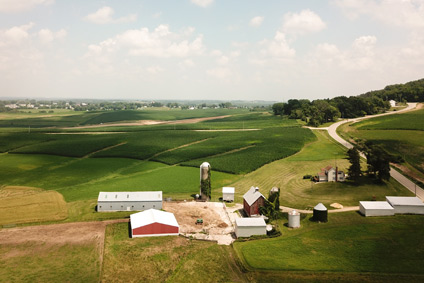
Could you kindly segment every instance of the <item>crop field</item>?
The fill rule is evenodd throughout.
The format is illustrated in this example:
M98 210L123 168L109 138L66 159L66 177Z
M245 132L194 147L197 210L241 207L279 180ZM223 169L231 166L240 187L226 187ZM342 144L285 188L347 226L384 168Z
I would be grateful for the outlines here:
M396 115L384 116L366 120L352 125L343 125L340 130L341 134L348 138L357 139L369 140L381 145L389 152L394 155L403 158L405 162L404 165L408 168L407 170L412 177L424 180L424 109L413 111Z
M20 224L24 223L39 222L54 221L66 219L68 215L67 205L62 195L54 191L44 191L40 189L27 187L4 187L0 189L0 225Z
M350 274L347 276L353 276L352 281L358 281L353 279L355 274L367 273L376 277L369 281L375 281L381 275L393 274L387 280L394 283L405 275L408 282L418 282L424 278L424 271L422 267L424 263L424 242L421 240L424 236L423 224L424 218L420 216L364 217L356 212L347 212L349 213L329 214L329 223L316 223L309 220L310 216L305 217L301 222L301 227L297 229L289 229L283 225L288 220L282 220L279 226L282 231L281 237L271 239L234 243L234 247L247 269L274 271L330 272Z

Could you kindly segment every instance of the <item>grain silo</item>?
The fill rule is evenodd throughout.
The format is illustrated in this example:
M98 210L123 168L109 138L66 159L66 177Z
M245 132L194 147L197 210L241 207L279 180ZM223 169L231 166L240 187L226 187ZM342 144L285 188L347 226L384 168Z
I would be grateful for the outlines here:
M313 210L313 220L319 222L327 222L328 220L328 212L326 207L321 203L320 203L316 205Z
M291 228L299 228L300 226L300 213L295 210L294 210L288 213L288 227Z
M210 175L210 171L211 165L207 162L203 162L200 166L200 193L201 199L206 200L211 198L211 186Z

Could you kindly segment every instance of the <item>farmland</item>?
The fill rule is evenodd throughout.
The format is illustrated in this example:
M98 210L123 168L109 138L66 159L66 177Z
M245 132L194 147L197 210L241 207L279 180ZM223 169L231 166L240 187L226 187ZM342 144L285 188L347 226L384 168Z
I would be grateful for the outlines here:
M341 134L348 138L355 139L360 139L372 141L383 146L385 150L396 156L401 157L404 161L404 166L403 170L413 177L424 181L424 128L424 108L406 113L395 115L386 116L370 119L351 125L343 125L340 130Z

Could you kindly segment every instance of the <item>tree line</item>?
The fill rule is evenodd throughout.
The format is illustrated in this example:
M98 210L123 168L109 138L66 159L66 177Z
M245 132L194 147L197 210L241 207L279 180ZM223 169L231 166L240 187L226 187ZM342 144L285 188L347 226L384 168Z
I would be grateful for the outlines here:
M300 119L304 121L309 125L315 127L327 122L334 122L339 118L355 118L384 112L390 108L389 100L394 100L398 102L405 102L409 101L424 102L424 79L410 82L404 84L390 85L381 90L368 92L357 96L340 96L330 99L320 99L312 101L305 99L291 99L286 102L282 102L273 104L272 109L275 115L285 116L291 119Z

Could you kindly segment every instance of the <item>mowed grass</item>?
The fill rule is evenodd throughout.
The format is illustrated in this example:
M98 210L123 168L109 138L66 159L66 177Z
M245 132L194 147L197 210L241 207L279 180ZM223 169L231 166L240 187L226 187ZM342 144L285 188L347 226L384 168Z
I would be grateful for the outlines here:
M384 274L391 273L396 278L397 274L404 274L411 275L411 279L419 280L412 275L417 275L423 280L424 271L422 267L424 263L424 229L422 229L424 218L418 215L399 215L391 217L364 217L355 211L346 213L330 214L328 223L317 223L309 221L310 215L301 221L301 228L292 230L282 225L287 221L281 221L279 226L282 230L282 236L271 239L246 242L234 242L234 247L248 269L318 272L359 273Z
M303 175L315 175L323 168L329 165L336 166L341 170L347 171L350 163L346 159L346 151L342 146L336 143L323 131L313 131L317 137L317 141L307 144L300 152L287 158L273 162L264 166L257 170L246 175L230 186L236 187L236 201L241 202L243 194L252 186L258 186L263 195L268 196L269 190L273 187L280 187L280 205L301 209L310 209L320 202L329 207L330 203L338 202L345 206L357 206L359 201L364 200L370 200L374 197L379 200L384 200L386 195L408 195L412 194L395 181L391 179L390 181L382 184L376 183L371 179L365 178L357 185L350 182L344 182L334 183L332 182L315 184L308 179L303 179ZM362 163L363 171L366 165Z
M129 238L129 223L120 223L107 226L103 269L101 281L106 282L131 282L135 281L142 282L247 282L235 263L233 249L228 246L219 246L212 242L194 241L181 237L171 236L163 237Z
M63 197L60 193L53 191L45 191L40 189L28 187L2 187L0 190L0 225L29 223L36 222L56 221L66 219L68 215L67 205Z

